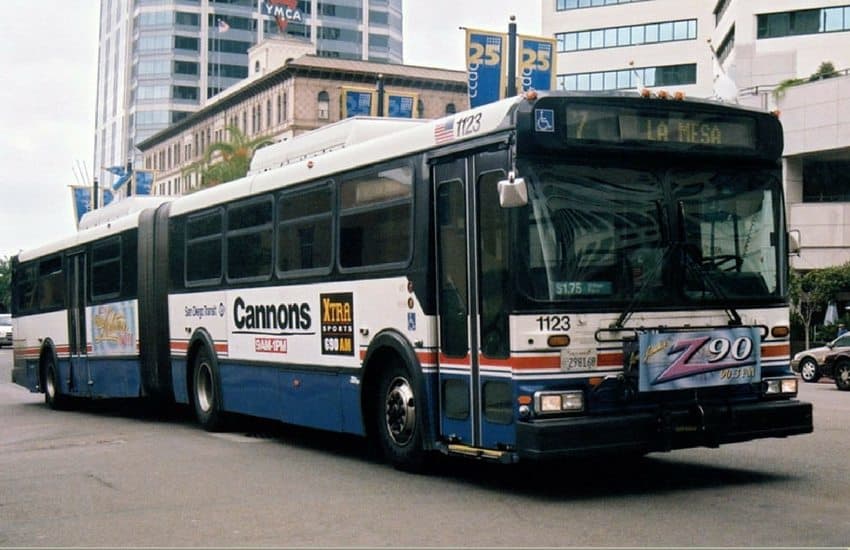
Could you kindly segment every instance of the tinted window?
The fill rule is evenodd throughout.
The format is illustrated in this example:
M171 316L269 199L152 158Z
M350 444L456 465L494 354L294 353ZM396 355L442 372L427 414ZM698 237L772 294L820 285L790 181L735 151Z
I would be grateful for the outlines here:
M409 258L412 215L412 170L409 165L385 170L343 182L341 189L340 245L340 266L348 268L402 262Z
M228 280L267 278L271 275L273 231L272 218L273 214L271 198L244 204L234 205L228 208L227 257Z
M214 284L220 281L222 264L222 216L219 210L190 217L186 225L186 261L185 274L187 283L201 284L205 283Z
M329 268L331 259L332 201L332 192L329 186L293 195L284 195L279 202L278 270L282 272L292 272L304 270L325 269Z
M91 288L92 298L97 299L116 297L120 294L121 286L121 237L115 237L92 246Z
M52 258L43 260L39 266L38 292L40 309L48 309L60 307L64 306L65 294L65 281L62 268L62 261L61 257Z

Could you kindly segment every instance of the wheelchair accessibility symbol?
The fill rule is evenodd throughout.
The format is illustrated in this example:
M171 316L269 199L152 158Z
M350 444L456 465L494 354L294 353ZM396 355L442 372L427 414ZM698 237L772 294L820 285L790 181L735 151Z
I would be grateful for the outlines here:
M538 132L555 132L554 123L554 110L550 109L535 109L535 130Z

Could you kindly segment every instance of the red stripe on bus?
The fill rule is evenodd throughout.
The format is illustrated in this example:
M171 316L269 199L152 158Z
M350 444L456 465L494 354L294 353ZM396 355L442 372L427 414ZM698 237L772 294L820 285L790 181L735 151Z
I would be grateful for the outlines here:
M790 357L790 343L785 342L778 345L765 345L761 346L761 356L764 357L776 358L779 357Z
M597 356L597 367L619 367L623 366L623 352L609 352L607 353L599 353Z
M189 341L180 341L172 340L170 343L170 350L174 352L184 352L188 351L189 345ZM215 353L227 354L229 350L229 344L226 342L214 342L213 344Z

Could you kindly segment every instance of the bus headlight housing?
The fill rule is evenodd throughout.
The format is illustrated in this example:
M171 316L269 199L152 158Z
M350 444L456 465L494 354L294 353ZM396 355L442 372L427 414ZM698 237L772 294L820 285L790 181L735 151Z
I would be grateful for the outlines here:
M584 392L579 390L577 391L554 391L536 392L534 396L535 413L542 415L570 412L582 412L584 409Z
M767 379L763 380L762 392L766 396L792 396L797 394L797 378L777 378L775 379Z

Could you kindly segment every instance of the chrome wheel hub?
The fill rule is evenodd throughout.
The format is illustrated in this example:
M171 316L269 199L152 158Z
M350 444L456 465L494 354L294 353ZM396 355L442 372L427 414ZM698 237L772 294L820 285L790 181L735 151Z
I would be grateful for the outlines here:
M208 363L204 362L199 365L195 381L197 402L202 411L207 412L211 410L214 398L214 392L211 369Z
M393 442L400 446L408 445L414 435L416 416L414 394L409 382L401 377L396 377L391 383L387 391L385 402L385 419L387 431Z

